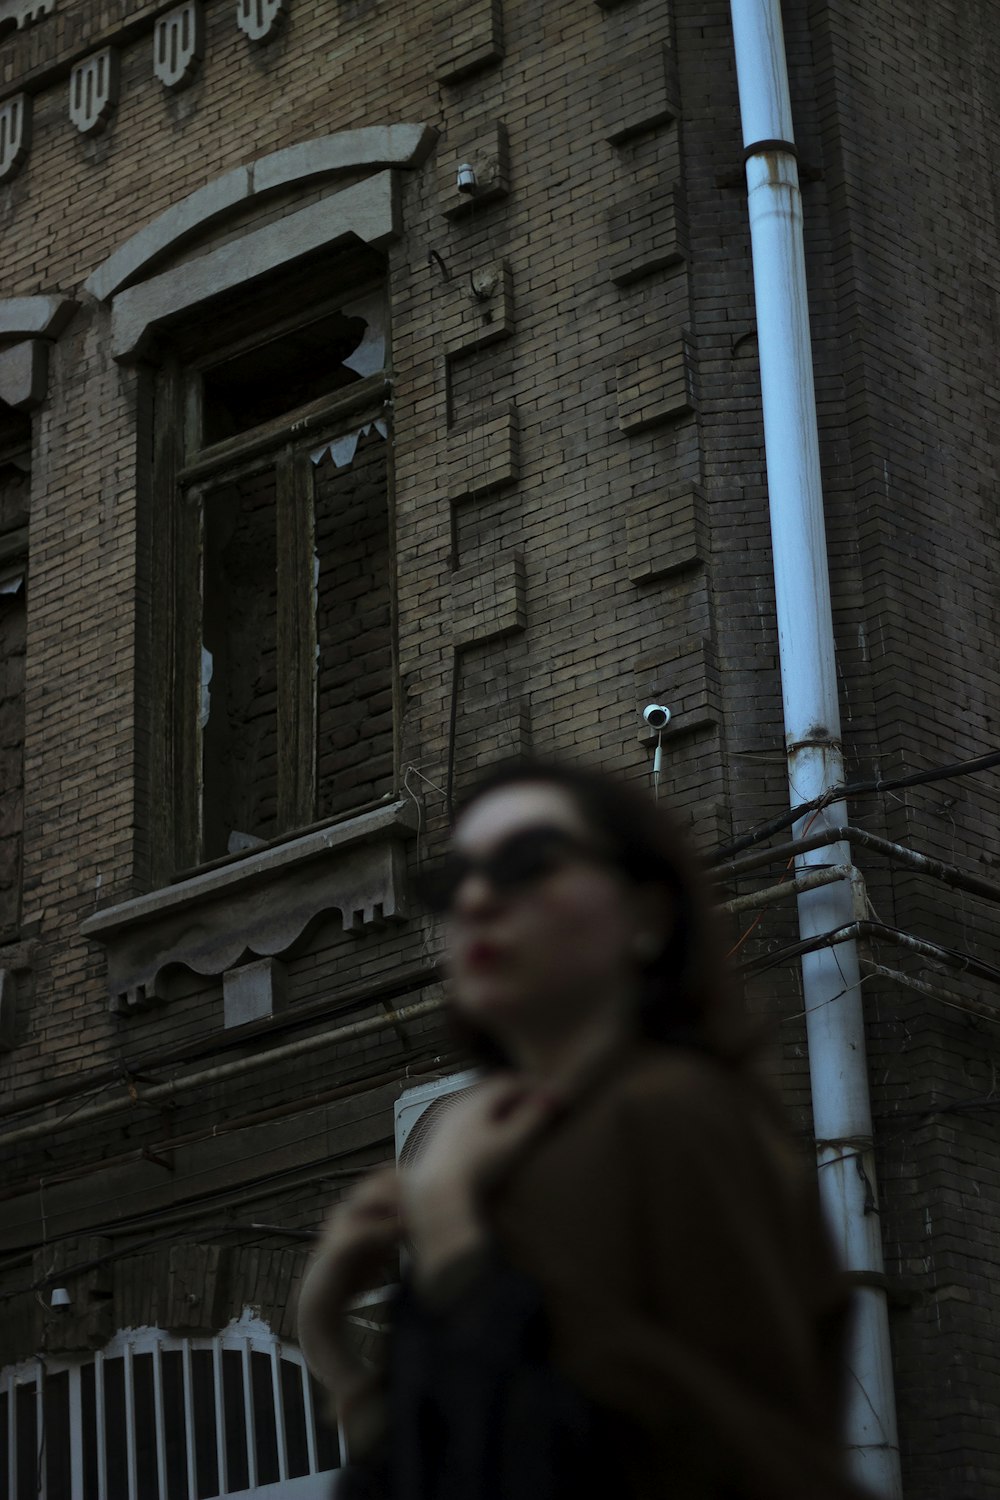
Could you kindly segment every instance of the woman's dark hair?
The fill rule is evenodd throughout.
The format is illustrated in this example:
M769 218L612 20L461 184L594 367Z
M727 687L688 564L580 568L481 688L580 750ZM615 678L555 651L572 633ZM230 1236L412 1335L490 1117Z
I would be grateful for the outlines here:
M567 793L582 815L589 830L617 868L638 885L660 885L666 889L664 915L665 947L645 968L637 1018L640 1035L651 1042L693 1044L735 1062L745 1059L761 1038L736 1000L733 983L723 953L723 936L697 851L674 814L625 782L603 772L583 766L527 759L497 764L474 785L457 808L456 819L488 792L523 784L551 784ZM500 1047L464 1018L452 1018L457 1037L485 1064L499 1065L507 1061Z

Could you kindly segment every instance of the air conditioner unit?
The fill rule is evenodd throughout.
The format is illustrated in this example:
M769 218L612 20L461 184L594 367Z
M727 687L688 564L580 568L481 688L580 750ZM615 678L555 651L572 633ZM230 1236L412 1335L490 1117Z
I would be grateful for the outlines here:
M395 1143L397 1164L403 1168L412 1163L421 1150L440 1114L456 1104L481 1079L481 1073L472 1069L410 1088L400 1095L395 1104ZM384 1331L385 1310L398 1289L394 1282L358 1296L351 1302L347 1320L368 1335L376 1335ZM400 1257L405 1265L406 1253L404 1248Z
M472 1069L408 1089L397 1100L395 1106L395 1142L397 1164L402 1167L412 1163L423 1147L436 1121L470 1092L481 1077L478 1070Z

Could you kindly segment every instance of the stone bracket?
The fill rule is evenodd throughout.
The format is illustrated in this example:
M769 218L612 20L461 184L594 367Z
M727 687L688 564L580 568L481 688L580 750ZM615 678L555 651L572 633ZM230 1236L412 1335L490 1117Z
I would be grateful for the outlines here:
M346 930L360 932L374 924L406 918L404 844L416 823L412 803L402 801L252 853L243 858L92 915L81 924L81 933L106 947L112 1010L129 1014L163 993L163 975L177 964L205 976L221 976L247 960L277 957L289 951L318 918L338 910Z

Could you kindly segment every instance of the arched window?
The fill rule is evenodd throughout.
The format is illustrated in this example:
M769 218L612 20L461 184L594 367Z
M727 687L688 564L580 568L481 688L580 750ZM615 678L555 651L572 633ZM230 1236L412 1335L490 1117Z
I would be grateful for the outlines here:
M325 1500L330 1493L329 1473L340 1467L342 1455L338 1434L324 1422L323 1399L297 1348L281 1341L249 1309L214 1337L179 1338L154 1328L124 1329L97 1355L76 1359L36 1358L0 1371L0 1498L7 1500L206 1500L229 1495Z

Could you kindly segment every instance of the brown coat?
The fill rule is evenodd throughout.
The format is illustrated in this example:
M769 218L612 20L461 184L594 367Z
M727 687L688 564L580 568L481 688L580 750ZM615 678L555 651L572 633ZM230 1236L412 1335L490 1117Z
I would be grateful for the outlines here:
M493 1230L508 1261L542 1285L551 1319L554 1362L566 1377L603 1408L623 1417L634 1435L627 1461L635 1494L647 1500L857 1500L860 1493L846 1478L838 1439L845 1372L841 1361L848 1299L821 1223L816 1193L764 1087L745 1074L694 1048L651 1046L621 1054L583 1085L562 1118L534 1144L494 1197Z

